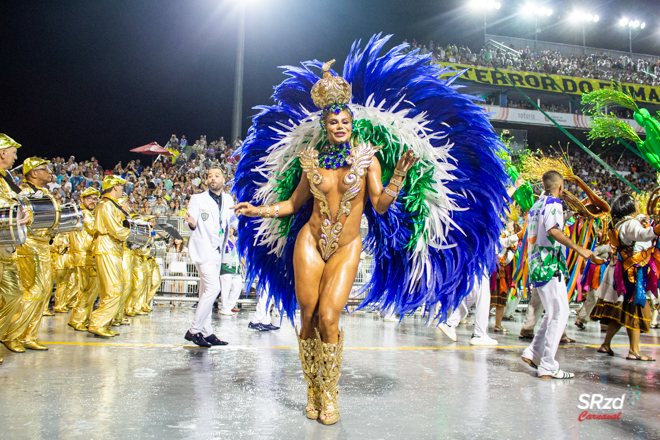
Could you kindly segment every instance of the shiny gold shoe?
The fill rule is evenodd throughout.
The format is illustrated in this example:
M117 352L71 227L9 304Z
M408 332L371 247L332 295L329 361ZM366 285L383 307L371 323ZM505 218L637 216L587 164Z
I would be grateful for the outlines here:
M105 330L109 333L113 335L111 336L118 336L119 334L119 333L115 331L110 328L106 328Z
M0 358L0 364L4 363L3 362L3 358L1 356Z
M70 310L67 308L60 308L56 307L52 310L56 313L66 313Z
M135 315L147 315L148 313L141 310L139 310L135 312Z
M125 317L124 317L120 323L120 325L129 325L131 324L129 319Z
M43 316L55 316L55 314L49 310L44 310L43 312Z
M318 419L321 406L320 384L318 379L320 364L320 359L317 354L317 343L320 339L313 338L302 340L296 327L296 333L299 344L299 357L302 364L302 368L307 384L307 398L306 417L314 420Z
M20 353L22 353L26 351L24 346L19 342L15 340L11 340L13 341L2 341L2 342L6 347L8 349L13 352Z
M40 344L35 341L28 341L22 344L26 349L35 350L48 350L48 347L44 345Z
M112 321L111 325L114 326L119 326L121 325L121 321Z
M79 331L88 331L88 330L87 326L83 325L74 325L70 323L66 324L74 329L74 330Z
M320 361L321 376L320 374L321 402L322 406L319 418L324 425L330 425L338 422L340 418L340 414L338 406L338 381L341 375L341 365L343 361L343 340L344 334L343 330L339 332L339 338L336 344L323 343L317 329L317 355Z
M113 337L115 335L105 330L107 329L102 329L88 328L88 332L92 333L95 335L107 338Z

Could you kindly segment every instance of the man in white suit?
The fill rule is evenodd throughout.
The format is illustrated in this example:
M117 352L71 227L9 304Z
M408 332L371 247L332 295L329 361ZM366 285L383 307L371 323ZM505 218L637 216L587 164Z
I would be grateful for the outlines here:
M186 221L192 232L188 243L189 256L197 268L200 277L199 294L199 300L194 320L184 338L202 347L209 347L213 345L226 345L227 342L222 341L214 335L211 324L211 319L213 304L221 289L219 277L221 268L223 251L227 243L230 228L238 229L238 219L230 208L234 203L232 197L222 191L225 181L222 171L217 168L210 168L208 175L208 191L191 197L187 213Z

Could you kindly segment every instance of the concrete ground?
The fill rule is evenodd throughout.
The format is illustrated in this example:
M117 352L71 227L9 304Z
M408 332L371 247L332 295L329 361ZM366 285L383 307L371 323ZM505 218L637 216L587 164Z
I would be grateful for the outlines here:
M120 327L121 335L107 341L66 327L67 315L44 317L40 340L48 345L50 351L16 354L0 348L4 361L0 369L0 439L208 439L247 438L290 439L566 439L660 439L660 379L658 363L626 361L627 337L622 331L614 340L615 357L595 353L602 336L597 323L590 323L586 331L578 331L570 318L567 334L579 342L560 348L556 357L564 370L576 373L575 379L567 381L537 379L533 370L519 359L526 344L517 338L522 315L504 324L512 330L507 336L494 335L502 345L497 348L470 348L471 325L460 325L456 344L420 317L407 317L400 323L385 323L376 314L344 315L340 324L346 331L344 362L340 384L341 422L329 428L304 417L306 398L294 330L286 321L278 332L258 332L248 329L249 312L233 317L214 315L215 333L231 345L206 349L190 345L183 338L195 311L187 307L157 306L151 315L132 319L133 325ZM619 414L620 420L580 420L579 397L584 394L623 399L623 409L589 409L589 413ZM660 331L653 329L651 335L642 335L643 352L660 358Z

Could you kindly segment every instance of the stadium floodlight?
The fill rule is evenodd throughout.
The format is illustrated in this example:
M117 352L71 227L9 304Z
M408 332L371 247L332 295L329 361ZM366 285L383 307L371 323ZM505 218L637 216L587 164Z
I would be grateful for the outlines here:
M521 11L523 15L532 16L551 16L553 12L551 8L541 5L530 3L526 3L523 7Z
M578 10L575 10L569 17L575 22L579 22L581 26L582 30L582 38L583 42L584 54L586 55L587 51L586 50L585 27L585 23L593 23L598 22L600 17L598 15Z
M629 41L629 51L632 57L632 40L633 38L632 33L633 29L637 29L642 30L646 28L646 22L642 22L638 20L634 19L630 19L626 17L622 17L619 21L619 25L628 27Z

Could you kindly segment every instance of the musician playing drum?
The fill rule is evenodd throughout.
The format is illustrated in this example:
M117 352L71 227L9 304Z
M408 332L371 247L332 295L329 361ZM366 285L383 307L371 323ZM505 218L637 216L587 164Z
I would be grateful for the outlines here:
M2 341L8 349L17 352L22 352L26 349L39 350L47 350L47 346L37 343L38 332L46 302L50 300L53 284L53 273L49 245L51 238L51 230L44 228L37 229L31 228L24 245L17 248L17 256L19 275L23 288L23 297L16 313ZM51 173L48 165L50 161L36 157L29 157L23 163L23 174L25 178L21 186L21 195L36 199L51 196L44 186L51 181ZM57 202L52 198L53 211L58 209Z
M93 243L93 253L95 258L100 288L99 292L100 302L99 308L92 312L88 331L98 336L107 337L119 335L110 328L112 319L116 314L122 298L123 278L122 266L123 244L128 237L130 232L128 220L117 199L122 196L125 180L118 176L112 175L105 177L102 183L102 197L95 210L95 237Z
M13 250L11 247L7 250L4 246L0 246L0 268L2 275L0 278L0 339L4 339L3 337L10 324L12 318L20 303L23 296L22 287L19 280L17 263L15 258L12 258ZM15 198L20 190L15 184L8 170L12 168L17 156L17 150L21 145L5 134L0 134L0 201L4 204L13 198ZM25 220L29 220L29 216L24 216ZM2 359L0 356L0 364Z
M98 295L98 278L96 272L94 258L92 252L92 244L94 236L94 217L93 213L101 192L90 186L81 193L81 210L83 214L83 230L76 232L71 232L69 238L71 246L70 250L74 267L77 273L79 297L72 311L68 325L79 331L87 331L93 305Z

